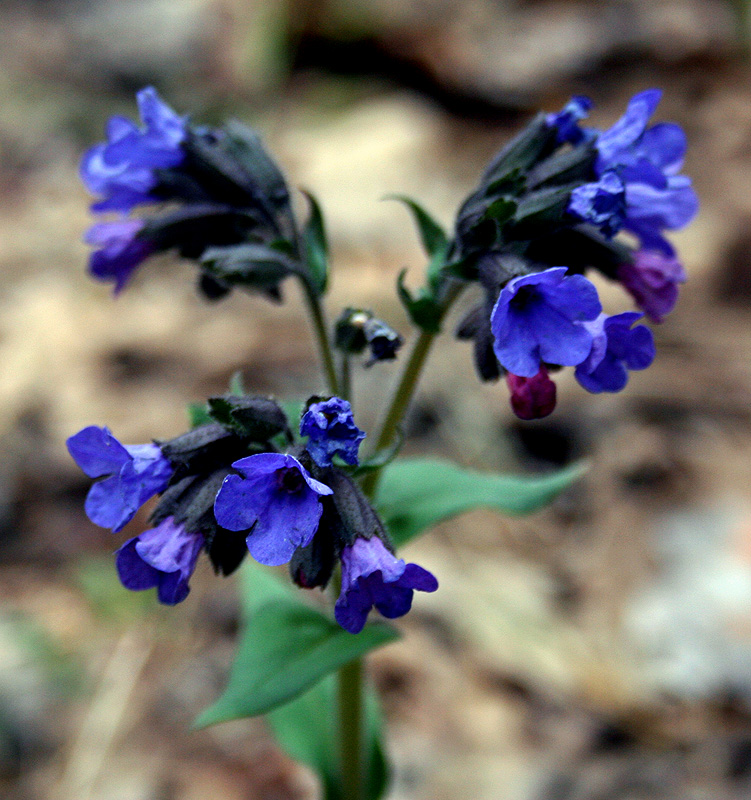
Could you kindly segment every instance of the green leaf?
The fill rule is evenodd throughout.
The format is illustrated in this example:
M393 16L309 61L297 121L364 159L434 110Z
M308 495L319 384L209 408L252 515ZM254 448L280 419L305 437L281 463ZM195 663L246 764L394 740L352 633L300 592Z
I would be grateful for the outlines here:
M335 676L327 676L309 691L291 702L270 712L267 718L280 745L291 757L308 765L320 776L326 800L341 800L341 794L338 746L338 716L336 682ZM378 800L385 792L388 782L388 769L382 746L382 722L378 700L375 692L370 689L366 692L365 705L365 723L366 771L368 778L365 788L365 800Z
M428 290L421 288L415 298L403 283L407 270L403 269L399 275L397 282L397 289L399 298L407 311L412 322L423 330L433 333L439 333L442 314L441 308Z
M399 635L396 630L382 623L370 623L357 635L350 634L327 616L303 602L298 595L270 573L249 563L243 571L243 597L245 620L229 682L222 696L195 721L194 727L203 727L225 721L262 714L293 699L312 687L326 675L371 650L395 640Z
M189 403L187 407L189 422L191 429L195 428L213 421L206 403L197 403Z
M488 474L470 470L441 459L417 458L398 461L385 468L378 492L376 506L396 545L400 546L437 523L476 508L491 508L513 516L529 514L543 507L585 473L588 467L583 463L575 464L552 474L539 477Z
M399 195L389 195L384 199L392 199L404 203L412 213L416 223L424 249L431 258L440 255L445 256L448 246L448 238L442 227L415 201L407 196Z
M302 233L307 258L307 262L316 292L320 295L325 293L328 281L328 246L323 217L319 203L313 195L307 192L303 192L310 203L310 216Z
M230 378L229 387L229 394L241 396L246 394L243 378L242 370L236 370Z
M485 211L484 218L493 220L501 227L509 220L513 217L517 209L517 204L515 201L505 197L500 197L492 202Z

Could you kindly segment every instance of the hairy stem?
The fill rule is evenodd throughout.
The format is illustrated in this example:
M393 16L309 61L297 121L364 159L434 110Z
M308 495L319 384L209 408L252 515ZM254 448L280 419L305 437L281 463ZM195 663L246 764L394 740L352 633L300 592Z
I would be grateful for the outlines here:
M341 353L339 379L340 397L353 403L350 363L350 357L348 353Z
M364 784L363 752L364 748L363 721L363 663L360 658L340 668L338 675L339 737L343 800L362 800ZM415 341L391 400L375 444L376 453L388 448L392 445L415 390L432 345L437 334L422 330ZM366 475L362 483L362 489L368 497L372 498L376 491L381 470L375 470ZM448 288L442 304L442 318L461 292L462 286L457 284ZM333 583L338 596L341 586L341 576L339 572Z
M342 800L362 800L364 780L363 755L363 664L361 659L357 659L340 668L338 676L339 736L341 767L342 791Z
M307 305L309 310L315 336L317 341L328 390L334 395L339 395L339 384L327 325L323 308L313 288L306 280L301 280Z
M415 341L391 400L375 444L375 453L386 449L392 445L397 434L398 430L414 394L418 382L432 345L437 334L422 330ZM378 469L368 473L364 478L361 485L366 495L371 498L375 495L382 470ZM443 318L463 288L459 283L449 289L443 302L441 318Z

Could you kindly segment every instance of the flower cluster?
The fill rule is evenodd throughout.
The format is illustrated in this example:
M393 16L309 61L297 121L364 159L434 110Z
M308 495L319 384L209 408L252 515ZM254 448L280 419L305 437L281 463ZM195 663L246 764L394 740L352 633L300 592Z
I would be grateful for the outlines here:
M409 612L414 590L434 592L438 581L425 569L396 558L382 522L349 473L358 463L358 447L365 435L355 424L349 403L337 397L311 398L301 418L298 442L281 407L268 398L231 395L209 399L209 421L170 441L123 447L106 428L88 427L68 439L68 448L75 461L89 477L101 479L92 486L85 507L92 522L119 532L151 496L160 495L150 518L153 527L125 542L116 553L116 565L122 584L133 591L156 587L160 602L173 605L185 599L200 552L206 551L216 571L229 574L241 563L246 551L261 564L274 566L289 563L293 581L305 588L327 585L338 560L341 564L342 588L334 610L337 621L350 633L360 632L372 607L390 619Z
M557 392L549 374L565 366L575 367L575 379L589 392L618 392L626 386L629 371L649 367L655 355L652 333L643 325L634 325L644 315L660 323L673 308L685 273L664 233L684 227L697 212L698 202L688 177L679 174L686 149L686 137L678 124L648 124L661 96L658 90L649 90L632 97L624 116L606 131L580 126L592 107L588 98L575 97L557 114L540 115L492 160L478 188L460 208L446 274L479 284L485 297L459 324L458 338L473 340L476 366L482 380L496 380L504 374L511 392L511 408L522 419L535 419L553 412ZM603 314L595 286L583 274L590 267L619 282L631 295L643 313ZM637 247L615 238L621 231L631 236Z
M153 254L174 249L186 258L196 261L200 270L199 288L210 299L219 298L235 287L259 291L276 300L280 297L279 283L294 272L313 283L301 251L301 237L295 223L286 182L275 163L265 151L256 133L234 121L218 129L194 125L167 106L150 86L136 95L143 126L119 116L111 118L106 129L107 140L92 147L83 157L80 169L83 182L98 199L91 207L96 214L118 215L92 225L84 239L97 248L90 257L89 268L93 278L114 283L116 293L122 290L138 266ZM130 217L132 212L147 208L151 214Z

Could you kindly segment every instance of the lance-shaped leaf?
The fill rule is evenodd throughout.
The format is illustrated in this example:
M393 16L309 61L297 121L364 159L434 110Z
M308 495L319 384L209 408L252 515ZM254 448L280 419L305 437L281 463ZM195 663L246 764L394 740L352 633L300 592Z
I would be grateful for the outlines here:
M400 271L397 282L398 295L410 318L415 325L428 332L439 333L442 314L442 309L429 289L422 288L417 291L417 295L413 296L409 289L403 284L407 269Z
M585 473L587 466L578 464L542 477L488 474L464 468L445 460L425 458L398 460L385 468L377 495L376 506L393 539L395 546L400 546L440 522L476 508L490 508L513 516L529 514L542 508Z
M327 676L312 689L295 700L270 712L267 719L279 743L291 757L308 765L319 775L326 800L342 800L342 789L340 783L340 757L338 743L338 707L335 676ZM382 723L378 700L373 690L367 689L365 697L365 711L364 734L366 779L364 788L365 800L377 800L384 795L388 782L388 769L382 746Z
M228 684L222 696L199 716L194 725L203 727L225 721L264 714L302 694L330 673L371 650L395 640L399 636L396 630L382 623L368 624L359 635L349 634L327 616L305 603L267 570L249 563L243 573L243 594L244 620L238 649Z
M206 403L193 402L188 404L187 411L190 427L192 429L212 422L212 419L209 413L208 406Z
M422 206L409 197L401 195L389 195L384 199L395 200L404 203L412 213L419 232L422 244L427 254L432 257L438 253L444 251L448 244L448 239L443 229Z
M311 280L315 291L322 296L326 291L328 279L328 245L323 216L319 203L313 195L307 192L303 192L310 203L310 216L302 232L302 236Z
M429 257L429 261L426 272L427 284L432 291L436 289L450 246L450 242L444 230L436 220L419 204L411 198L401 195L389 195L384 199L392 199L403 203L411 212L417 226L423 248Z

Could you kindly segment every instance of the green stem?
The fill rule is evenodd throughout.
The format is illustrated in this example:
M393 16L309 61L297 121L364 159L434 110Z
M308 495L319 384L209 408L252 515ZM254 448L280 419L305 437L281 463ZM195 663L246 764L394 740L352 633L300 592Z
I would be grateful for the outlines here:
M415 390L432 345L437 334L422 330L415 342L393 396L375 444L375 453L384 450L392 445ZM371 498L375 495L382 470L378 469L366 474L361 485L364 493ZM449 289L443 301L441 319L443 318L464 287L460 284L456 284Z
M362 800L364 783L363 752L363 664L361 659L357 659L341 667L338 674L338 695L340 728L339 737L341 766L342 796L343 800Z
M342 800L362 800L365 774L363 763L363 661L358 659L339 669L338 676L339 735L342 787ZM412 398L436 334L422 330L417 337L396 388L376 441L375 452L381 451L392 445L401 422ZM366 475L362 483L362 489L368 497L372 498L376 491L381 470L375 470ZM449 288L443 300L441 319L445 315L463 288L458 284ZM340 590L341 577L339 573L332 582L338 596ZM345 373L343 368L343 383Z
M362 659L356 659L340 668L337 673L338 693L338 715L339 725L338 734L341 787L341 800L362 800L365 774L363 756L364 749L363 722L364 694L364 672ZM331 581L332 599L335 603L341 591L342 577L341 569L337 567Z
M328 331L323 308L314 290L307 281L302 280L303 289L318 345L323 368L328 388L333 395L339 395L339 386L330 339L328 335Z
M341 353L339 378L340 398L353 402L353 397L350 364L350 357L348 353Z
M734 0L733 4L735 8L736 16L736 27L741 46L746 53L749 48L749 44L751 37L751 4L750 0Z

